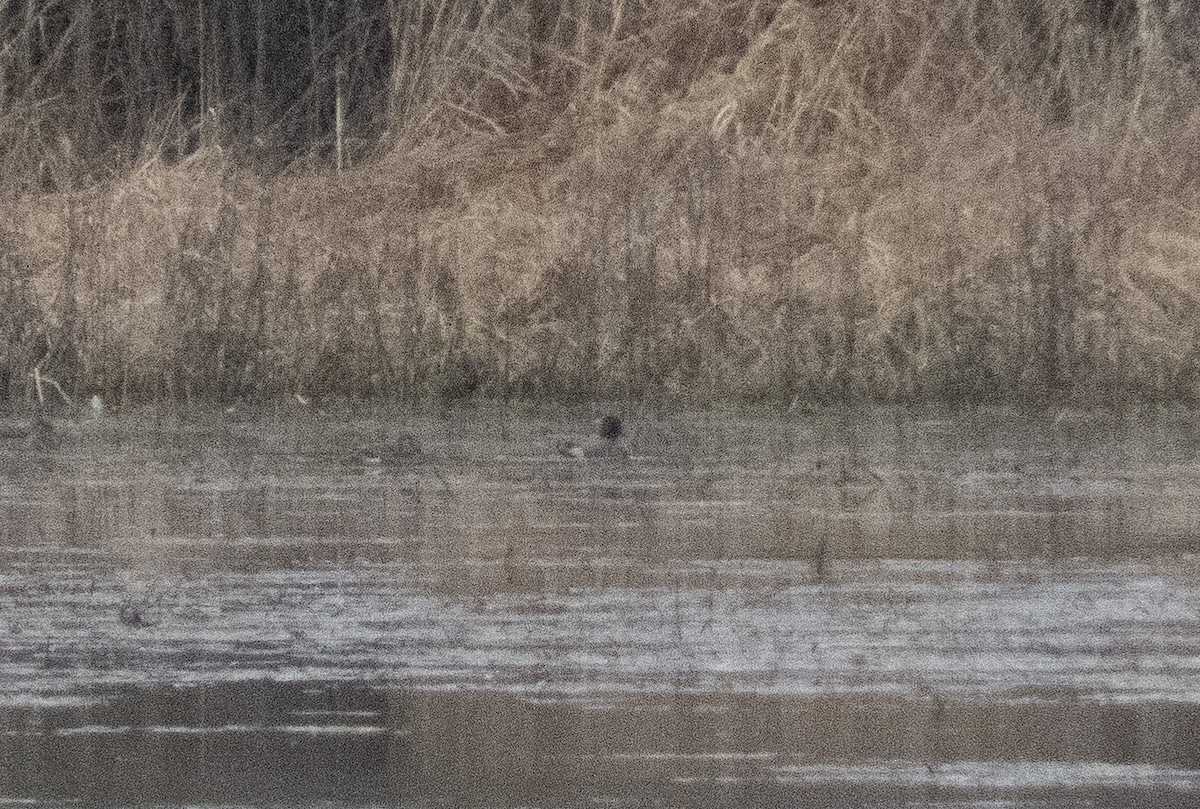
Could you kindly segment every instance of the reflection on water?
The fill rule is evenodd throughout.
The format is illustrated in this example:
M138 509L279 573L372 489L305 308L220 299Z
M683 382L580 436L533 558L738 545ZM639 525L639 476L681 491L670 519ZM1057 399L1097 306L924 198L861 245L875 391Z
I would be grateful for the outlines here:
M34 803L489 806L1194 806L1200 799L1200 459L1200 438L1188 413L1098 415L981 410L945 415L883 409L831 415L642 414L630 418L632 461L588 463L555 456L555 439L588 420L579 413L522 415L476 410L403 420L425 443L425 459L380 469L347 461L348 447L377 438L396 413L235 420L214 414L183 421L109 420L77 426L54 453L0 446L0 803Z
M1157 705L1145 719L1137 708L1073 703L945 702L933 696L913 701L871 694L857 697L763 697L752 694L635 696L608 707L537 701L479 691L383 689L362 684L277 684L260 682L149 691L110 690L103 702L87 706L7 710L2 719L13 731L6 758L10 792L133 803L253 802L269 795L274 802L481 806L580 803L694 805L793 805L930 804L985 793L1022 799L1020 805L1155 805L1200 789L1200 751L1162 744L1163 739L1195 732L1200 712L1177 705ZM1145 735L1130 730L1153 720L1158 727Z

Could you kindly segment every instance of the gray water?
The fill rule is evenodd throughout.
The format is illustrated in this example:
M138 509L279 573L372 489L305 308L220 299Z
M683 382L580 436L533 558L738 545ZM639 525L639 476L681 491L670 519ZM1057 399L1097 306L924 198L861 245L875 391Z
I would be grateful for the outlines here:
M375 411L103 419L71 426L59 448L0 447L0 805L241 806L699 806L1112 807L1200 805L1200 435L1186 410L1133 412L867 410L809 414L629 411L630 462L583 462L555 456L555 439L589 428L590 412L461 409L434 417ZM346 449L404 427L422 437L426 460L391 469L346 462Z

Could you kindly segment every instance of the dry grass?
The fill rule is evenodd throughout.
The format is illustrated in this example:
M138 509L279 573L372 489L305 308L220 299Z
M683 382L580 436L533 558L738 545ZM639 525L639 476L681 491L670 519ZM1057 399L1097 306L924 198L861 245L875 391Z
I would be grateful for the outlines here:
M489 3L418 3L392 22L396 45L377 111L353 169L336 175L318 144L288 171L272 173L219 139L177 153L141 146L126 169L89 183L82 165L37 169L58 179L48 187L14 186L0 228L0 326L9 337L0 365L0 383L10 396L30 396L32 369L60 381L69 392L140 400L271 396L283 394L536 397L678 396L782 401L857 398L912 400L1193 398L1200 384L1200 198L1194 161L1198 88L1186 12L1117 3L1103 16L1081 0L993 0L989 2L767 3L678 0L668 4L533 4L553 12L541 21ZM0 102L0 122L15 120L31 92ZM40 146L6 143L5 165L13 168ZM426 31L418 51L402 33Z

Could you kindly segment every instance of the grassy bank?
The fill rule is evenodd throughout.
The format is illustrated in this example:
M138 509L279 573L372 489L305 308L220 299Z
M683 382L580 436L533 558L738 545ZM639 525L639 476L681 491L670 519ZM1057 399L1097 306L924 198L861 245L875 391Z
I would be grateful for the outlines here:
M116 89L124 128L106 124L112 144L77 145L105 109L78 112L91 85L22 80L10 49L0 110L6 192L0 204L0 392L31 397L35 369L76 398L97 392L113 400L226 399L283 395L560 398L670 396L752 400L1044 400L1192 399L1200 390L1200 130L1193 13L1151 3L1050 0L726 3L679 0L652 5L424 3L353 7L392 36L383 56L331 27L328 48L314 54L295 104L269 103L266 46L242 31L255 55L212 101L175 73L172 116L135 110L133 91ZM53 137L36 101L55 88L54 102L84 117ZM198 72L219 75L213 49L194 45ZM69 77L70 47L50 66Z

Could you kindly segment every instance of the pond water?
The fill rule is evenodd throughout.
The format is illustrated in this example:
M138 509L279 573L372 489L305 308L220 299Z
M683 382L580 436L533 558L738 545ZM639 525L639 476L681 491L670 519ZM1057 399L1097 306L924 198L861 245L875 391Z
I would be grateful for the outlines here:
M592 412L508 407L419 415L373 410L107 418L71 426L56 449L0 445L0 805L549 807L554 806L1188 807L1200 805L1200 433L1188 411L1107 412L872 409L809 413L628 410L630 461L579 461L554 454L555 439L589 429ZM404 428L421 436L424 459L390 468L346 462L346 449Z

